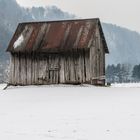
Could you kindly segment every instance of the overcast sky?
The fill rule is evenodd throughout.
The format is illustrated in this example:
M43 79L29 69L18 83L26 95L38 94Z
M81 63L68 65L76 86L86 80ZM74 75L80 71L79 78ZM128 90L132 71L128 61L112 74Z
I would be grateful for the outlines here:
M17 0L17 1L20 5L28 7L35 6L43 6L54 5L58 7L67 12L75 14L79 17L86 18L92 18L99 17L103 22L112 23L118 25L140 32L140 16L139 18L140 12L140 0Z

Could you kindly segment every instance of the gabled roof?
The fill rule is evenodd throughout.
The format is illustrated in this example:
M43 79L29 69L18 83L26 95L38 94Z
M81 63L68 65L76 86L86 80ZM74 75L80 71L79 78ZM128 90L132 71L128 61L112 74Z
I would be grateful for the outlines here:
M55 21L41 22L37 22L19 23L19 24L15 33L9 44L7 51L12 52L46 52L50 50L55 51L67 50L76 49L89 48L92 44L95 34L96 26L98 25L105 50L106 53L110 53L109 52L105 38L103 32L100 21L97 17L96 19L88 19L68 20Z

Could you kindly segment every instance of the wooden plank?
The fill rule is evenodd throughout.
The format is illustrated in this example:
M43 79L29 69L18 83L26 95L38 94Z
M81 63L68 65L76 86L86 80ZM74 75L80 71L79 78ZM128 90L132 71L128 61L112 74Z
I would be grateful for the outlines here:
M68 82L67 77L67 55L64 55L64 70L65 82L66 84Z
M31 79L33 86L35 83L35 77L34 79L35 75L35 69L34 65L35 67L35 62L34 53L32 53L31 58L32 58L31 69Z
M98 57L98 48L97 47L98 43L98 39L96 36L95 41L94 39L92 45L91 43L90 54L90 74L91 80L96 77L97 77L97 70L98 72L97 67L99 66L97 61Z
M97 37L96 48L96 66L97 72L96 73L96 77L99 77L99 37Z
M32 79L31 74L32 76L31 65L31 60L32 62L31 57L30 55L32 54L26 54L27 67L26 71L27 75L27 85L31 85L32 84L32 80L30 79Z
M85 60L85 52L84 51L86 50L83 50L82 53L82 77L83 77L82 81L84 84L86 80L84 79L86 78L85 75L85 62L84 64Z
M51 75L51 84L55 84L54 81L54 69L53 71L54 65L54 55L51 55L51 65L50 63L51 67L50 69Z
M53 67L54 71L53 69L53 74L54 78L53 76L54 82L53 80L54 84L57 84L57 75L58 69L57 71L58 65L57 61L58 59L56 55L57 54L54 54L54 60L53 58L54 62L53 65L54 63Z
M24 81L23 77L23 73L22 75L23 71L23 68L22 70L23 64L23 57L21 53L20 56L20 71L21 75L20 80L20 84L23 85L23 79Z
M96 44L96 77L99 77L99 37L95 38L97 39Z
M85 59L86 71L86 82L87 84L90 80L90 68L89 55L89 51L86 51L85 55Z
M81 49L80 56L80 83L83 83L84 81L84 54L82 50Z
M43 69L43 59L42 55L39 55L40 57L38 64L38 72L39 70L38 75L38 84L43 84L43 79L42 81L43 75L42 73Z
M17 85L18 83L18 79L19 75L18 72L17 74L18 70L17 64L18 60L17 61L18 57L17 53L13 56L15 56L15 61L14 59L15 65L15 71L14 84Z
M24 71L24 85L28 84L27 83L27 67L26 54L24 56L24 69L23 67Z
M70 78L70 73L71 75L70 70L71 70L70 59L70 55L68 55L67 64L67 69L68 73L67 71L68 75L68 78L67 76L68 83L71 83Z
M52 70L54 67L54 55L51 55L51 71L50 69L51 73L51 84L55 84L54 81L54 70Z
M105 53L103 45L102 40L100 40L101 44L101 58L100 56L101 60L100 59L101 63L101 67L100 65L101 75L104 76L105 74Z
M15 81L17 80L16 77L17 76L16 71L16 54L14 54L14 84L15 86L17 82Z
M72 53L73 55L72 63L73 67L73 82L76 82L76 59L75 61L76 57L74 52Z
M82 75L83 71L83 62L82 64L83 58L83 54L81 50L79 53L79 83L82 83L83 81L83 73Z
M105 76L105 51L101 38L100 40L100 46L101 44L100 48L101 46L100 50L101 48L101 52L100 61L101 61L100 66L100 72L101 76ZM104 86L105 84L105 79L101 80L104 82L102 82Z
M83 49L83 53L82 64L82 73L83 79L83 83L85 83L86 79L85 71L86 73L85 68L85 53Z
M77 63L76 65L77 60L76 62L76 56L74 52L73 53L73 61L74 73L74 82L78 81L77 80L76 71L76 67Z
M73 63L72 56L72 52L70 52L69 57L69 72L70 78L69 76L70 80L71 84L74 80L73 75L73 65L72 61Z
M72 65L72 80L75 84L76 81L76 78L75 73L76 75L75 70L75 58L76 60L74 53L72 53L72 59L71 57L72 63L71 61Z
M44 84L48 84L49 82L49 59L48 54L45 58L44 63L44 65L46 69L46 79Z
M75 71L76 79L76 83L79 83L80 76L79 73L79 68L80 70L79 65L79 54L77 50L76 49L75 58Z
M26 67L26 61L25 54L20 54L21 58L20 60L21 74L20 73L21 81L21 85L26 85L26 77L27 79L26 70L27 65Z
M19 85L22 85L21 78L21 73L22 75L21 70L21 53L19 51Z
M64 56L62 55L60 55L60 83L63 83L61 84L65 83L65 73L64 66L65 68L64 64L65 66L64 62L65 64L64 60Z
M11 54L10 65L10 82L9 80L10 84L13 84L14 86L14 82L15 72L15 64L14 59L15 61L14 56L14 54Z
M37 72L37 86L39 83L39 72L40 60L41 56L39 52L37 56L36 54L37 58L37 67L36 72L37 70L36 74Z
M50 70L52 66L52 62L53 64L52 59L52 57L49 53L49 84L52 84L52 76L53 74L51 70Z
M70 67L69 69L69 55L67 55L66 64L66 79L67 83L70 83L69 76L70 76L69 71Z
M59 56L61 55L56 54L55 58L56 66L56 76L55 81L56 79L56 84L59 84L59 77L60 73L59 75L60 71L60 67L59 63L60 61L60 57Z
M37 84L37 58L35 53L34 58L34 84Z

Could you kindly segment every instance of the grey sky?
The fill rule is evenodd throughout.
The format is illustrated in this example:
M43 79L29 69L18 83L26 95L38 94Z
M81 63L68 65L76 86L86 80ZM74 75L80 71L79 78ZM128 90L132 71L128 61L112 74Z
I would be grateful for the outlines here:
M140 32L140 20L139 16L140 10L140 1L138 0L17 0L17 1L20 5L28 7L35 6L42 6L55 5L65 11L75 14L79 17L86 18L91 18L98 17L104 22L111 23L122 26L128 28L132 30L135 30Z

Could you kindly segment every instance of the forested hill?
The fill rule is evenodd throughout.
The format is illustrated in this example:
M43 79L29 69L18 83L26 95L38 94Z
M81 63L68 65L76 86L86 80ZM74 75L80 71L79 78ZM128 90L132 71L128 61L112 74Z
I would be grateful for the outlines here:
M111 54L107 55L107 64L115 64L122 63L120 64L126 63L124 64L129 64L133 65L138 64L140 63L140 56L139 58L140 52L140 34L138 32L127 30L129 29L123 28L115 25L109 24L104 24L106 23L102 24L109 49L110 53Z
M5 61L8 57L5 52L5 51L10 40L19 22L32 21L51 20L68 19L72 19L77 17L73 15L66 12L64 12L60 9L54 6L50 7L42 8L44 7L37 7L39 8L34 7L30 9L26 9L22 7L21 7L17 4L16 0L0 0L0 20L1 18L0 27L0 60L2 64L2 61L5 65ZM110 52L110 53L107 57L107 64L128 63L135 65L133 64L138 64L140 63L140 59L139 55L140 51L140 34L137 33L124 28L119 27L115 25L103 23L103 27L105 35Z
M75 18L75 16L66 12L64 12L60 9L54 6L50 7L45 7L47 8L40 7L36 8L34 7L30 9L26 9L22 7L20 7L16 1L17 0L0 0L0 20L1 18L0 25L0 58L1 62L6 60L7 56L5 52L5 51L10 40L19 22L34 21L54 20L67 19L71 19Z

